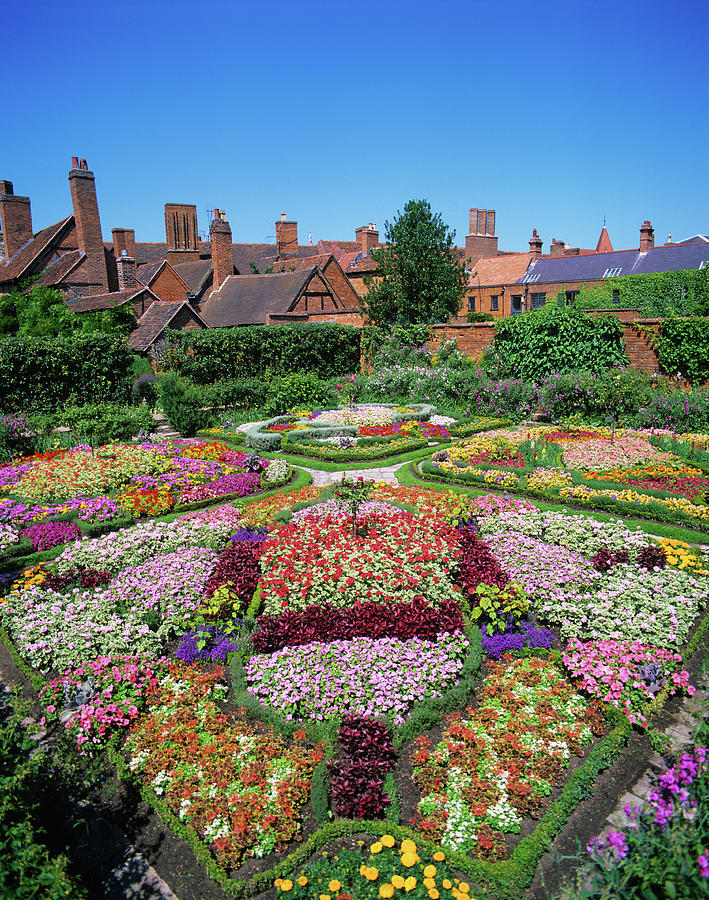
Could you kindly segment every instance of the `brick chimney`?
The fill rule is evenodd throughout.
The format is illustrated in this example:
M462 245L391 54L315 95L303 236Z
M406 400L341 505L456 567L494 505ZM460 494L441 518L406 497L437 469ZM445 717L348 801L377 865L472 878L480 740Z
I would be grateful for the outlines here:
M469 212L469 233L466 237L465 246L466 257L470 259L473 264L483 257L493 257L497 255L498 249L498 239L495 233L495 226L496 214L495 210L488 210L473 208Z
M563 240L552 239L550 247L550 256L555 257L559 257L564 256L565 244Z
M68 174L79 249L86 254L86 259L81 268L82 274L87 278L86 287L88 295L109 292L108 277L97 199L94 175L88 168L86 160L72 157L72 168Z
M223 211L215 208L214 217L210 226L210 235L213 275L213 290L218 290L225 281L227 277L234 274L234 264L232 248L232 234L230 226Z
M0 259L8 259L16 253L33 235L32 228L30 202L29 197L14 195L13 183L2 179L0 186Z
M640 229L640 252L645 252L654 247L654 230L649 220L645 220Z
M118 283L118 287L119 291L134 289L139 287L136 275L136 262L134 257L130 257L127 250L123 248L116 260L117 265Z
M172 264L199 260L199 250L196 205L167 203L164 208L167 249L167 260Z
M115 228L112 230L114 258L118 259L122 255L122 251L126 249L128 258L136 260L135 229Z
M379 233L374 222L367 225L356 228L355 233L355 238L360 252L365 255L373 248L377 246L379 242Z
M532 236L529 241L530 252L533 259L537 259L541 257L543 244L542 239L538 236L537 229L534 227Z
M286 213L282 212L280 221L276 221L275 225L276 231L276 247L278 256L287 255L297 256L298 246L297 221L290 221L286 219Z

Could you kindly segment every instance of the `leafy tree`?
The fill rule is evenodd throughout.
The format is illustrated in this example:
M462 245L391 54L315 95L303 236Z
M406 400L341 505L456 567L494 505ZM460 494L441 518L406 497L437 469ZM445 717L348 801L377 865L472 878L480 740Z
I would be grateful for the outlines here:
M465 268L451 253L455 232L449 231L440 214L433 214L427 200L411 200L405 204L403 214L398 211L393 223L385 222L387 246L372 251L371 256L378 266L377 275L364 277L368 292L363 301L367 317L372 324L404 324L445 322L459 310L461 300L467 288Z
M65 302L59 290L47 287L38 287L27 293L16 290L9 294L0 295L0 333L52 337L67 336L97 332L128 335L134 322L132 310L128 304L112 309L78 314L71 311Z

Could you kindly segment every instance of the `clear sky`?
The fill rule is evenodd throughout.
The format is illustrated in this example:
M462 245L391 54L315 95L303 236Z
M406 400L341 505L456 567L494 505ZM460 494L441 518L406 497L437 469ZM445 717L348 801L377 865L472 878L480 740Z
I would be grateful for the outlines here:
M282 210L298 221L299 240L354 239L354 228L372 221L383 227L410 198L426 198L464 244L470 207L496 208L500 250L526 250L534 226L547 246L553 237L575 246L594 247L605 217L615 249L637 247L642 220L651 219L658 243L709 231L709 3L705 0L584 0L521 2L514 0L380 0L373 2L170 0L11 0L3 11L2 83L5 127L0 155L0 177L13 181L16 193L30 195L35 230L71 212L67 175L72 156L84 157L95 173L104 238L110 239L111 227L135 227L137 240L164 240L164 202L197 203L200 230L205 228L207 207L225 209L236 241L267 241Z

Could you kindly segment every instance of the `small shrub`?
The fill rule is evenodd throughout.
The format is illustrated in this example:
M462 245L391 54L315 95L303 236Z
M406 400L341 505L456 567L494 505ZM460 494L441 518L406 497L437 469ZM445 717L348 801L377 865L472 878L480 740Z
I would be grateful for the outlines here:
M139 376L133 384L132 392L135 402L141 402L144 400L151 409L156 407L158 394L157 387L157 376L151 373L147 373Z
M161 377L159 384L159 394L161 406L171 425L184 437L194 436L196 432L207 425L210 418L209 412L203 409L203 397L198 388L186 382L175 373L171 372Z
M334 405L337 401L334 393L329 385L314 374L301 374L296 373L274 379L270 384L266 404L266 408L271 416L282 415L290 409L297 407L308 407L321 408Z

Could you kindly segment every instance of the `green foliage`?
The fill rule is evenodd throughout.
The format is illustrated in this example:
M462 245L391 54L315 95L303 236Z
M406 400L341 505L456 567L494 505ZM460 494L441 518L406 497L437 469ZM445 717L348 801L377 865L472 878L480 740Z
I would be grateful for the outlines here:
M203 399L199 390L194 386L188 383L176 373L170 372L160 378L159 389L160 404L171 425L184 437L192 437L200 429L206 427L210 417L209 412L202 409Z
M14 711L0 728L0 896L21 900L40 897L52 900L65 897L82 898L86 896L84 889L72 879L66 871L67 861L64 856L52 856L42 841L43 836L39 822L37 798L42 790L42 782L49 778L47 757L42 753L29 754L35 745L27 736L21 724L22 712Z
M269 384L262 378L250 377L227 381L218 381L203 388L204 406L238 408L248 410L263 406L266 402L269 391Z
M427 345L430 337L430 328L426 325L405 325L400 324L389 327L381 327L370 325L361 330L361 350L363 359L376 368L413 365L430 365L432 355Z
M540 385L540 411L553 421L560 421L575 416L586 423L593 422L604 425L606 415L612 414L617 422L624 424L633 424L639 409L649 405L660 389L668 389L665 381L633 369L606 369L598 373L587 371L569 372L559 375L550 375L544 378Z
M281 377L277 377L270 383L265 406L270 415L280 415L294 408L310 407L319 408L331 406L336 403L336 397L330 386L315 374L304 374L294 373Z
M405 204L403 213L398 211L393 223L385 222L387 246L371 251L372 258L378 265L376 276L364 276L368 292L362 301L368 321L377 324L445 322L458 312L461 300L467 288L467 277L464 266L451 254L454 235L444 223L440 214L433 214L427 200L411 200Z
M597 285L581 288L574 304L578 309L613 309L613 292L618 290L618 307L638 310L644 318L660 318L676 316L709 315L709 269L700 269L621 276L606 280ZM567 305L563 288L556 299L560 305Z
M471 619L479 623L490 635L500 632L504 632L508 626L510 616L517 618L526 613L529 606L528 600L525 594L518 586L511 584L502 587L481 583L476 586L470 599Z
M532 311L500 320L496 323L496 334L493 346L494 365L499 375L536 380L551 372L566 372L583 368L597 373L608 367L629 364L623 342L623 328L615 316L591 317L574 308L556 308Z
M120 404L106 403L102 404L87 404L79 406L70 406L59 412L45 416L36 417L34 421L45 434L54 427L69 427L73 435L85 439L89 439L96 445L119 441L125 441L137 436L141 431L145 434L152 433L154 424L150 409L146 407L127 407Z
M692 382L704 382L709 380L709 318L691 318L689 319L667 319L662 323L657 343L658 356L663 370L672 375L679 373Z
M467 322L470 324L495 321L495 317L491 313L487 312L469 312L467 315Z
M85 313L75 313L70 310L59 290L47 287L38 287L25 294L16 289L10 294L0 296L0 324L2 333L50 337L68 336L98 332L128 336L134 323L134 317L129 304L112 309Z
M194 331L167 331L170 365L178 372L198 384L206 385L227 379L263 376L268 373L279 375L294 372L313 372L325 378L358 371L360 351L360 329L350 326L330 324L299 324L293 325L252 326Z
M124 402L128 399L131 387L129 375L133 357L122 338L106 334L79 334L71 338L64 337L52 338L21 335L0 337L0 409L7 411L49 411L73 402L100 403L108 401Z

